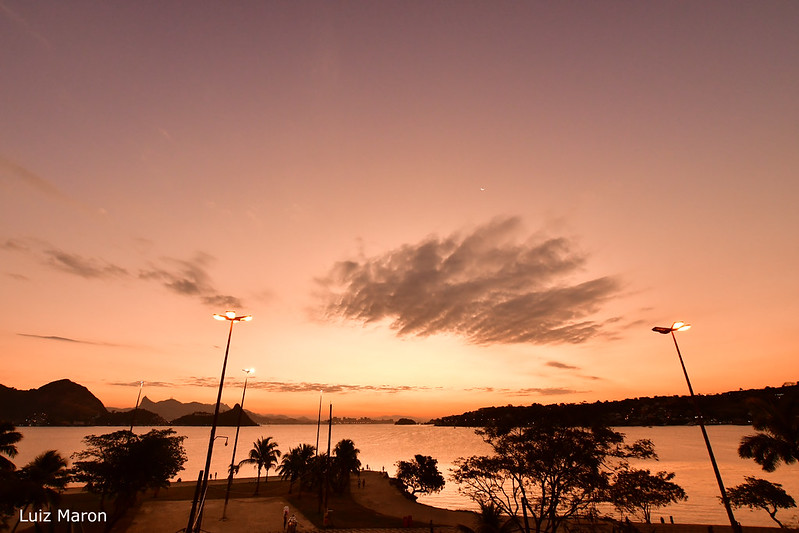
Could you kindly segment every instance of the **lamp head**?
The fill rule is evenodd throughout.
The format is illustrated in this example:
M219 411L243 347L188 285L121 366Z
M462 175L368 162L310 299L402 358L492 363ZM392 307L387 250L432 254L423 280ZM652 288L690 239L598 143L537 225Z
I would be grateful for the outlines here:
M673 323L671 327L653 327L651 330L663 334L667 334L671 333L675 331L684 331L690 329L691 325L686 323L682 321L678 321Z

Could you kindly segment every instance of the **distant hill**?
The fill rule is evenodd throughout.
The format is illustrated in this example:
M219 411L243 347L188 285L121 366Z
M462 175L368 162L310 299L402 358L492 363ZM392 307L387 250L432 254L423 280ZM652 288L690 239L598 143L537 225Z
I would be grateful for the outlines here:
M280 425L305 424L315 424L316 420L301 416L299 417L290 417L285 415L273 414L261 414L255 413L246 409L243 411L259 424Z
M213 422L213 413L198 412L177 418L170 423L174 426L211 426ZM238 422L238 418L241 411L239 404L236 404L232 409L219 413L217 424L219 426L236 426ZM258 424L250 418L245 410L241 417L241 426L257 426Z
M554 420L572 426L589 426L600 423L612 426L654 426L695 424L695 411L690 396L680 396L674 395L636 398L616 401L598 401L593 403L516 406L487 407L457 415L448 416L431 420L432 424L442 426L482 427L492 424L508 426L526 425L539 420ZM799 385L787 384L782 387L733 391L711 395L698 395L697 399L706 424L750 425L751 421L747 400L751 398L774 399L784 395L799 398Z
M62 379L42 386L37 389L19 390L0 385L0 420L6 420L16 425L94 425L97 419L108 414L102 402L85 387L66 379Z
M172 398L156 402L152 401L145 395L140 402L140 409L144 409L160 416L169 421L177 419L184 416L200 412L209 413L213 413L215 408L215 404L205 404L197 402L184 403ZM220 412L227 411L231 409L227 404L220 404Z
M95 420L94 425L115 426L128 426L132 423L136 426L165 426L170 424L167 420L155 413L141 408L137 408L134 416L134 409L123 411L109 412Z

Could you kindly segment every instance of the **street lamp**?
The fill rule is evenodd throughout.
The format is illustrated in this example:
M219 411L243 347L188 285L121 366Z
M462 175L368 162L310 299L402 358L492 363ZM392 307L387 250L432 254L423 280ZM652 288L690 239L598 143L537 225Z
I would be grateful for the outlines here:
M135 407L133 411L132 416L130 430L132 434L133 430L136 414L141 396L142 389L143 387L144 381L140 381L140 387L138 393Z
M236 450L242 416L247 385L249 375L254 371L253 367L248 369L242 369L242 371L246 373L239 413L237 420L237 425L233 449L229 471L228 481L226 490L225 501L223 509L222 520L226 520L226 509L228 504L233 478Z
M677 331L684 331L690 328L690 324L681 321L673 322L672 327L655 327L651 329L657 333L666 334L671 334L688 387L702 435L708 451L709 456L721 494L721 499L725 507L733 532L737 533L741 533L741 528L734 516L709 439L704 423L703 417L697 400L695 396L674 332Z
M252 315L237 315L232 311L227 311L224 315L214 314L213 317L218 320L226 320L230 322L229 332L218 391L218 395L214 411L205 467L201 480L198 480L198 489L200 490L195 491L198 495L200 503L199 510L193 505L190 513L188 525L186 531L198 533L201 531L202 516L204 504L208 483L210 466L213 449L222 393L231 338L234 324L238 322L243 322L252 320Z

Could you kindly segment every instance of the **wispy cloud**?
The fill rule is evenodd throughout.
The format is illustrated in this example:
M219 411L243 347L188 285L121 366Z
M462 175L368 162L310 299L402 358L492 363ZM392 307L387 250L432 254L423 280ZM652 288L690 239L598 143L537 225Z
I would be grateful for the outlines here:
M207 269L214 259L211 255L200 251L192 258L187 260L165 257L155 264L152 263L145 268L125 267L98 257L90 257L73 252L61 250L47 243L34 239L8 239L0 244L0 250L28 255L43 264L54 269L88 279L137 279L148 282L156 282L175 294L197 298L205 305L216 308L239 308L244 307L240 298L217 291Z
M515 389L507 388L483 387L471 387L463 390L467 392L494 393L509 396L549 396L566 395L578 393L584 393L590 391L581 391L569 388L557 387L544 387L546 388L535 387Z
M148 381L144 380L144 388L170 388L175 387L175 384L171 382L151 381ZM129 382L111 382L108 384L114 386L133 387L139 388L141 381L131 381Z
M196 296L206 305L218 307L237 308L242 306L241 300L236 297L219 293L214 287L206 269L213 259L209 254L198 252L192 260L185 260L170 258L163 259L169 267L153 267L139 272L140 279L160 282L164 287L177 294L188 296Z
M441 387L435 387L400 385L343 384L337 384L313 382L260 381L251 379L247 387L262 390L267 392L286 393L296 393L317 392L321 391L326 394L337 393L380 392L391 394L405 392L441 390ZM182 381L182 385L205 387L218 387L219 379L210 377L192 377ZM242 381L237 378L226 378L226 384L233 384Z
M615 277L607 276L576 282L571 279L586 265L586 257L574 250L573 244L565 237L516 242L521 226L518 218L495 219L465 235L454 234L447 237L431 237L418 243L405 245L375 257L337 262L325 278L318 280L324 291L324 313L327 318L339 317L366 324L388 319L398 335L456 334L477 345L521 343L545 344L581 343L602 333L605 324L591 319L604 303L618 293L621 284Z
M525 388L510 392L509 394L516 396L523 396L536 395L549 396L566 395L584 392L589 392L587 391L579 391L574 389L551 387L549 388Z
M60 270L86 278L126 277L128 274L127 270L119 266L97 258L88 258L72 253L65 252L60 250L51 249L44 251L48 264Z
M0 176L8 176L23 183L41 195L53 201L75 208L92 215L105 215L106 211L101 208L91 208L75 198L65 193L46 179L41 177L23 166L7 158L0 155Z
M546 366L562 369L571 369L575 370L580 368L575 366L563 363L556 361L547 361Z
M22 333L16 333L20 336L44 340L62 342L83 344L90 345L114 347L122 347L123 345L105 342L83 340L66 337L55 335L46 335Z

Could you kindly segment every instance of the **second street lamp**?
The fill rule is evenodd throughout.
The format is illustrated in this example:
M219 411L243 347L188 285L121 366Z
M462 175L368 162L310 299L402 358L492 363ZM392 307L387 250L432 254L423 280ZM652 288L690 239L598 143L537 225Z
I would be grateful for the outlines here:
M226 511L232 484L235 465L235 458L241 421L244 410L244 405L245 397L249 375L254 371L253 367L248 369L242 369L246 374L240 406L240 410L237 419L237 425L232 454L231 461L229 468L229 472L224 505L223 508L222 520L226 520Z
M213 416L205 467L200 480L198 480L198 486L199 490L195 491L197 493L199 503L197 508L193 505L190 513L188 525L185 531L199 533L201 530L201 524L204 505L208 484L210 466L216 431L227 362L234 323L253 320L251 315L237 315L232 311L227 311L224 315L214 314L213 317L218 320L226 320L230 322L229 332L218 391L218 395Z
M709 439L704 423L703 417L698 402L696 398L674 333L676 331L684 331L690 328L690 324L681 321L673 322L672 327L655 327L651 330L663 334L671 334L687 384L692 402L695 410L697 421L700 427L701 431L721 494L721 499L727 513L732 529L734 533L741 533L741 528L734 516Z

